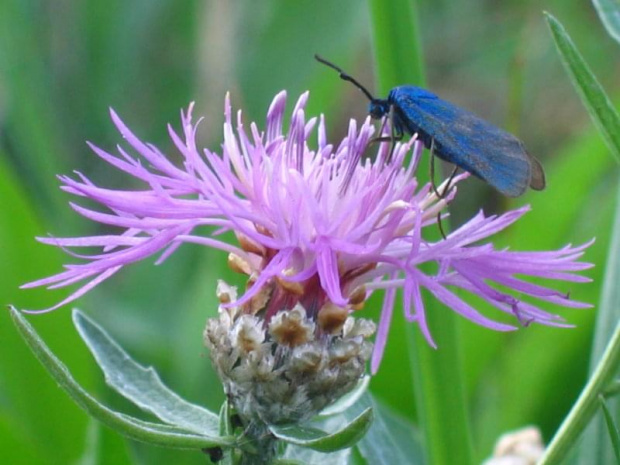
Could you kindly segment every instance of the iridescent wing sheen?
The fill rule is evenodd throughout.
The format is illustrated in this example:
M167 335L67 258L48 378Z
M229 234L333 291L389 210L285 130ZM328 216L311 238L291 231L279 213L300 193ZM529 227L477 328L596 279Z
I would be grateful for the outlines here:
M540 191L545 185L544 174L540 163L527 153L522 143L517 138L466 110L450 103L423 89L412 86L402 86L391 90L388 100L396 109L396 123L402 125L410 134L419 133L421 140L428 146L434 141L435 155L475 175L485 181L505 195L513 197L521 195L529 186Z

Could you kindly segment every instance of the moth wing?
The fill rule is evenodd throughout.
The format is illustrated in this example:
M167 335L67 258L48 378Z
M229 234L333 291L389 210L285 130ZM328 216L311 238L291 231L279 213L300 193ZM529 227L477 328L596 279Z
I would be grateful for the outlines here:
M539 161L534 157L528 154L531 162L531 172L530 187L535 190L543 190L546 185L546 181L544 171Z
M405 123L410 122L408 129L412 132L421 132L427 146L434 139L435 155L479 177L505 195L513 197L521 195L530 184L532 188L540 190L545 186L544 173L539 162L528 154L520 141L510 134L473 114L430 93L417 98L414 93L400 92L392 96L394 102L406 118Z

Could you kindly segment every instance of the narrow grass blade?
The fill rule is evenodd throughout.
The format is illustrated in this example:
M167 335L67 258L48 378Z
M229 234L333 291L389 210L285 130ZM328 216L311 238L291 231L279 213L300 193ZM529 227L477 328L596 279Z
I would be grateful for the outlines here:
M395 0L388 2L377 0L369 0L372 27L373 31L373 49L377 70L377 76L380 92L386 94L394 85L407 83L424 86L424 67L417 20L416 2L409 0Z
M540 465L554 465L563 463L581 436L585 428L596 414L598 405L598 397L613 380L620 363L620 322L614 326L614 334L588 382L566 418L545 451L544 455L538 463ZM588 465L610 463L610 460L602 460L598 459L588 462L584 462L581 456L582 463L588 463Z
M577 49L561 23L550 14L545 12L546 19L562 61L570 77L590 115L595 125L601 134L616 160L620 162L620 117L600 84Z
M616 465L620 465L620 433L609 409L606 403L605 398L601 395L599 398L600 403L603 413L614 452L616 460Z
M599 307L597 311L595 331L590 361L590 373L592 374L600 358L604 352L611 337L617 321L620 321L620 289L618 285L620 278L620 184L619 182L616 203L615 217L611 237ZM612 452L605 431L604 419L599 416L587 428L580 446L580 464L584 465L601 461L608 461L612 459ZM620 411L620 403L618 399L610 399L608 402L610 410L616 412Z

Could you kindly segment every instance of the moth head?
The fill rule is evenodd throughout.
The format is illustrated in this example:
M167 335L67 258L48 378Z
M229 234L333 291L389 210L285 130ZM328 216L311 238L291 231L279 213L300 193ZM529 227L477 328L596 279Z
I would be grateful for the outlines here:
M379 119L389 113L389 104L387 100L377 99L372 99L369 104L368 111L370 115L373 119Z

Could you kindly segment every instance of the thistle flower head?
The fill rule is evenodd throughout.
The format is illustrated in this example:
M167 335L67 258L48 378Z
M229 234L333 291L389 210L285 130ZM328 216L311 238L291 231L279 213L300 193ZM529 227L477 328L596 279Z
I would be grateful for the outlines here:
M219 319L209 319L204 332L204 340L229 400L246 422L255 421L268 424L299 422L310 419L327 406L351 390L358 382L365 371L366 363L371 356L372 345L367 339L374 334L375 326L371 321L347 317L340 330L329 334L319 330L312 316L301 304L297 303L291 310L285 306L266 324L263 317L247 313L242 307L223 305L219 307ZM220 281L218 288L218 296L222 302L228 302L231 296L236 297L236 289Z
M426 322L422 293L423 287L453 311L478 324L502 332L532 323L565 327L562 317L544 311L536 301L572 307L586 307L551 288L527 282L523 275L575 282L588 280L575 273L591 266L578 261L588 244L542 252L519 252L497 249L485 240L520 219L528 207L489 217L480 212L444 239L433 241L424 238L425 232L456 193L454 188L446 198L438 198L429 184L420 187L414 176L422 147L414 138L408 143L395 145L392 155L388 143L369 145L375 130L368 119L360 126L352 120L345 138L334 146L327 141L323 117L306 119L304 108L309 94L303 94L295 104L288 128L284 129L286 94L281 91L270 106L264 132L253 123L245 128L240 111L234 120L228 96L225 105L224 141L220 152L197 149L196 141L197 124L192 121L192 106L181 114L182 131L169 128L169 135L184 161L178 166L154 146L138 139L112 111L112 118L131 151L119 146L115 155L91 144L92 150L105 161L145 183L141 191L125 191L100 187L79 173L77 178L61 177L65 192L100 203L104 212L72 204L77 213L99 223L120 228L120 234L74 238L39 238L43 242L65 248L99 246L102 253L84 257L85 263L68 265L62 273L25 285L59 287L85 281L84 285L50 310L76 299L127 265L156 254L160 264L183 243L194 243L227 251L230 267L248 277L241 295L221 293L220 320L229 321L236 350L265 351L265 344L279 343L293 351L326 339L343 337L350 314L360 309L373 291L384 291L384 303L372 360L373 372L379 366L396 297L400 289L406 319L416 322L431 345L435 345ZM515 319L515 325L498 322L484 315L454 292L459 289L479 297ZM231 230L237 237L236 245L224 241L221 234ZM206 339L219 339L212 327ZM435 263L433 272L421 265ZM365 358L365 350L360 349L360 364ZM375 150L373 158L363 156Z

